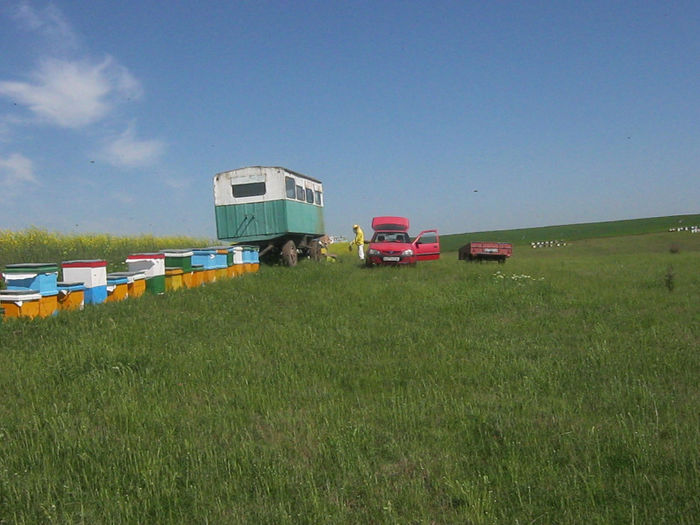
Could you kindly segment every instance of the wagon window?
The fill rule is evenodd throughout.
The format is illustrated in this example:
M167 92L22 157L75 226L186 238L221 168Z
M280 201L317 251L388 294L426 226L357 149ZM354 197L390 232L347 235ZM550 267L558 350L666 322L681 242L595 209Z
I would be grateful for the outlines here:
M238 198L246 197L259 196L266 194L266 186L265 182L258 182L254 183L235 184L232 186L233 197Z
M320 191L316 191L315 194L315 202L316 204L321 206L322 204L322 194Z
M314 194L312 189L308 189L307 187L306 192L306 202L309 203L313 204L314 202Z
M290 199L294 199L296 196L295 180L291 177L285 177L286 196Z
M297 185L296 188L296 198L299 200L305 200L305 191L303 187L299 185Z

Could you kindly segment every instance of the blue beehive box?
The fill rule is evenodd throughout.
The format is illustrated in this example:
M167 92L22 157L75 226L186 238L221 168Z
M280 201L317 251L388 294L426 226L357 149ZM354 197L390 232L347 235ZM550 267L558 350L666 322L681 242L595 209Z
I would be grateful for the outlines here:
M244 264L254 264L258 262L257 252L257 248L246 244L243 248L243 260Z
M214 254L214 269L220 269L228 267L227 247L210 247L206 249L212 250Z
M57 284L58 278L58 265L53 263L22 263L7 265L2 274L8 290L16 290L31 289L36 290L44 296L56 295L58 292Z
M199 249L193 249L192 261L192 265L195 266L196 265L201 266L205 269L216 269L216 250L207 248L201 248Z

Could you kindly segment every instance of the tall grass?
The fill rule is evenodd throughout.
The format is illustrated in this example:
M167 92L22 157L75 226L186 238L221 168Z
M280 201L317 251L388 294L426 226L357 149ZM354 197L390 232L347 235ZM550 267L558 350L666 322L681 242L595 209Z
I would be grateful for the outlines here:
M584 242L559 250L518 250L505 265L464 263L453 253L415 268L365 268L341 249L337 264L301 263L297 268L265 267L257 274L166 295L103 305L41 321L0 324L0 522L17 523L560 523L695 523L700 511L699 411L700 283L700 236L675 255L660 249L674 233L645 241L640 237ZM663 280L669 263L673 265L676 286L670 294Z

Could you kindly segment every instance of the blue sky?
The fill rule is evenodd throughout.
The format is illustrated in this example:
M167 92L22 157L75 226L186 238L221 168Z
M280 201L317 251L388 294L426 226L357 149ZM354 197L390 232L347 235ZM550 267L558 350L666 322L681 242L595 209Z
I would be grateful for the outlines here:
M700 2L559 2L377 1L372 2L150 1L115 3L107 0L47 1L4 1L0 7L0 229L22 229L33 225L59 232L215 236L212 179L217 172L253 165L283 166L324 181L327 232L350 235L353 222L369 227L373 215L406 215L414 230L437 227L443 234L669 215L700 212Z

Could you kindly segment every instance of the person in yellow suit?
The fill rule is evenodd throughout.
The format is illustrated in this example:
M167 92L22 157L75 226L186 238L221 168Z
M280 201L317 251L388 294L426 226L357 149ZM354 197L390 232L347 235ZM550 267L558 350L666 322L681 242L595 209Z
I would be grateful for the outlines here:
M362 229L358 224L353 225L353 230L355 234L355 239L351 242L349 246L350 250L352 250L352 246L355 245L358 247L358 255L360 260L364 260L364 234Z

